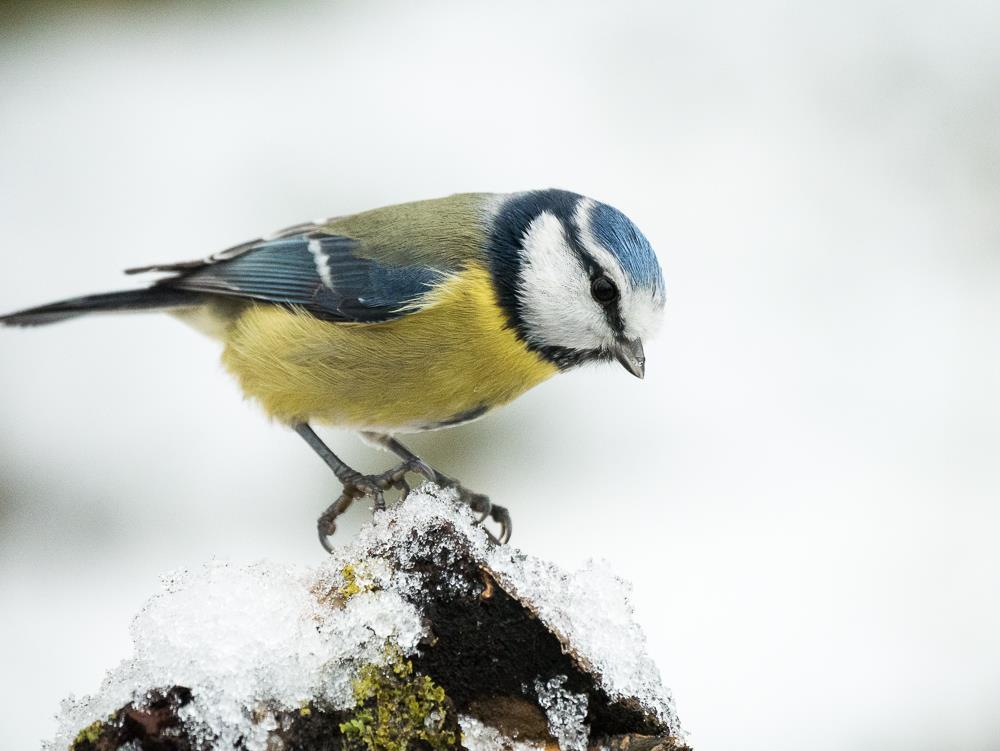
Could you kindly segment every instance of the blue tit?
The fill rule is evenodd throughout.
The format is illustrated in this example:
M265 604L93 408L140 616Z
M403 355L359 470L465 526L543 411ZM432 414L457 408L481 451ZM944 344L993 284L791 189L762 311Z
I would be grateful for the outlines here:
M588 362L616 360L633 376L644 377L643 341L657 328L666 296L659 263L647 239L625 215L608 205L562 189L505 194L474 193L402 204L295 226L199 260L131 269L126 273L161 273L147 288L73 298L0 317L0 322L17 327L46 324L90 313L143 310L166 311L223 342L223 364L267 414L293 428L330 467L344 487L341 496L318 518L318 536L327 550L337 517L358 497L372 495L376 509L384 507L384 491L395 487L407 492L406 473L417 473L442 486L453 486L474 510L500 524L499 541L506 542L512 530L508 511L424 463L397 440L396 434L451 427L477 419L559 372ZM401 458L400 465L382 474L363 475L345 464L313 432L311 422L348 428Z

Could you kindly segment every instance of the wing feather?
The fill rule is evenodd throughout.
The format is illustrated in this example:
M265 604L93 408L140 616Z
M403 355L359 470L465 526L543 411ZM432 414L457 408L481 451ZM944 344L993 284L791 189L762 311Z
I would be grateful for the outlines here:
M375 322L401 317L421 308L428 298L427 292L445 277L459 272L472 263L486 263L486 228L495 198L489 194L458 194L450 197L395 205L356 214L291 226L269 237L240 244L203 259L131 269L128 273L153 272L168 274L153 285L301 307L319 317L332 321Z
M398 318L420 307L420 300L441 277L456 270L425 265L394 266L356 255L358 240L315 230L309 232L246 243L200 261L146 267L140 270L169 272L175 275L157 281L157 286L230 296L300 307L325 320L344 322L376 322Z

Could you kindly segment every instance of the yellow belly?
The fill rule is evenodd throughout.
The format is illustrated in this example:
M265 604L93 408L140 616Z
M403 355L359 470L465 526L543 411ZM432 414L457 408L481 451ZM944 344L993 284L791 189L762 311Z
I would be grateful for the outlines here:
M236 376L247 395L257 400L272 417L287 422L306 420L359 429L394 431L419 430L459 421L505 404L558 371L554 365L527 349L510 328L497 302L488 271L474 266L447 280L434 291L429 305L397 320L371 324L326 323L307 314L272 305L252 305L243 310L225 334L224 364Z

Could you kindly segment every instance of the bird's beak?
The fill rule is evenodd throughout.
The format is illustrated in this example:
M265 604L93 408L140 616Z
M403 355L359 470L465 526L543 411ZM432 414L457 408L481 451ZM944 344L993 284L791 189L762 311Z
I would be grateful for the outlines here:
M614 355L621 365L631 374L641 379L644 377L645 367L645 356L640 338L634 340L624 340L618 343L614 351Z

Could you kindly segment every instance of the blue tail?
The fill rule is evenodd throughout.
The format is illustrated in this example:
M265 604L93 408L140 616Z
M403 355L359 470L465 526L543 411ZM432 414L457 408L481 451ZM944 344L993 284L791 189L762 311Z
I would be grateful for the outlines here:
M150 288L91 295L68 299L16 312L0 317L0 324L12 326L33 326L49 324L95 312L140 311L157 310L176 307L198 305L206 300L203 294L182 290L154 286Z

